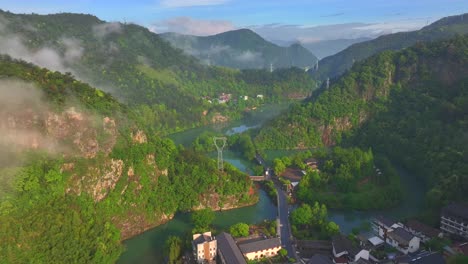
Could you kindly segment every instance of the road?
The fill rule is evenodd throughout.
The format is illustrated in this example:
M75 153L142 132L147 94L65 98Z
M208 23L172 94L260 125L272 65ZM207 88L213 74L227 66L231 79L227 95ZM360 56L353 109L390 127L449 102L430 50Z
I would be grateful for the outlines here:
M282 247L288 251L288 257L298 260L298 257L296 253L295 247L293 246L292 239L291 229L290 227L288 215L289 207L286 193L281 189L281 185L278 183L275 184L278 195L278 213L280 236Z

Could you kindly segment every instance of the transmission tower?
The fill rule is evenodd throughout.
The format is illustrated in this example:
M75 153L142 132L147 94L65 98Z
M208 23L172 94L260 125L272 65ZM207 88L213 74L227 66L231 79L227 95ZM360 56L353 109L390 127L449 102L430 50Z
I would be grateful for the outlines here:
M227 138L225 137L214 137L213 140L214 140L214 144L217 149L218 155L218 170L223 171L223 157L222 153L224 148L226 144ZM218 144L219 143L221 144Z

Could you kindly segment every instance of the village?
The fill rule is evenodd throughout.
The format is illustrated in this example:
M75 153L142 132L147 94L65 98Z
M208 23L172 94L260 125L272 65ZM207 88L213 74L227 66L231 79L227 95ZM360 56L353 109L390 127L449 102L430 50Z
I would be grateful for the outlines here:
M337 233L326 240L307 240L294 238L290 230L288 239L280 236L282 228L291 229L289 222L283 220L278 216L278 231L276 235L266 235L251 227L248 236L235 238L226 231L214 236L210 231L193 235L192 247L194 259L199 263L221 263L226 264L259 263L345 264L373 264L377 263L388 264L445 264L450 257L461 254L468 257L468 204L451 204L441 209L439 227L435 228L415 219L406 219L398 220L387 216L377 215L370 221L368 230L359 230L350 234ZM265 169L265 178L272 179L278 187L277 191L288 197L287 214L298 206L294 202L295 191L302 177L306 174L306 170L288 167L278 177L274 176L274 171L269 168ZM303 161L309 170L319 171L319 163L316 159L310 158ZM265 162L259 154L256 159L260 163ZM380 169L374 167L376 174L381 174ZM288 251L288 245L283 242L290 240L291 244ZM282 214L280 209L277 214Z

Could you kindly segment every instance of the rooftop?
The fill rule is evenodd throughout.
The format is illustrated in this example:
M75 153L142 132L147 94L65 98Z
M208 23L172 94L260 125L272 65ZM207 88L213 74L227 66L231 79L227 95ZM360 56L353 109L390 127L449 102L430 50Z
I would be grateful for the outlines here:
M404 229L400 227L399 227L388 233L388 236L397 241L401 244L403 244L407 245L414 236L410 233Z
M192 243L195 245L196 245L211 241L212 239L211 232L206 232L202 234L195 234L193 235L193 239Z
M426 236L431 238L436 237L439 235L440 231L434 228L420 222L416 220L410 220L406 222L406 225L407 227L423 234Z
M291 167L287 168L286 169L280 176L291 181L292 182L297 182L301 180L301 179L304 175L302 172L302 170L297 168L289 168Z
M376 236L369 238L368 240L373 246L377 246L383 244L384 242L383 240Z
M353 255L356 253L357 253L352 243L349 239L344 236L340 234L341 235L337 235L332 238L332 244L334 248L336 253L339 254L339 253L347 251L349 255L350 254Z
M465 221L468 221L468 204L464 203L465 204L458 203L454 203L447 206L442 209L442 214L443 214L455 217L461 219Z
M328 256L317 254L318 255L314 255L312 258L311 257L307 263L310 264L333 264L333 262Z
M256 240L252 241L252 240L245 241L241 243L239 243L239 247L242 252L242 253L247 254L247 253L260 251L277 247L281 247L281 243L279 238L270 238L272 239Z
M227 233L224 232L217 236L217 246L227 264L246 264L246 262L243 256L231 235Z
M394 224L397 223L392 219L381 216L377 216L375 219L375 220L388 227L390 227Z

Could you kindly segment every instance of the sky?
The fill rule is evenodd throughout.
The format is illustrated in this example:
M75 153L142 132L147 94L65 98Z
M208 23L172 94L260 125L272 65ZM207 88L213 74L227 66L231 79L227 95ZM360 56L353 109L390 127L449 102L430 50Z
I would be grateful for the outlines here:
M15 13L31 13L46 14L64 12L85 13L95 15L101 19L108 21L117 21L138 24L144 26L157 33L170 31L184 34L199 35L211 35L240 28L250 28L265 38L277 42L299 41L308 42L346 38L375 37L382 34L413 30L418 29L445 16L462 14L468 12L468 0L132 0L76 0L72 1L54 0L0 0L0 8Z

